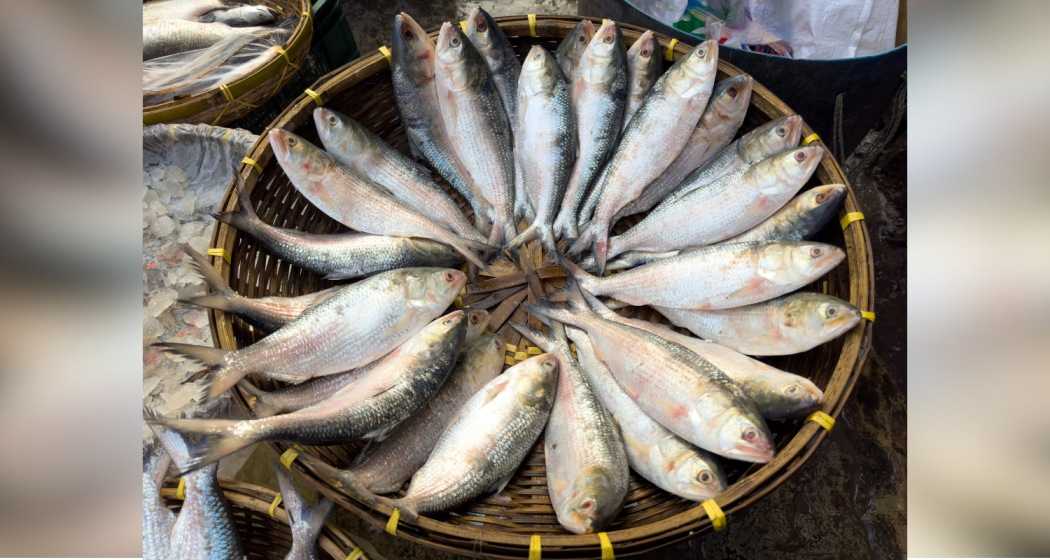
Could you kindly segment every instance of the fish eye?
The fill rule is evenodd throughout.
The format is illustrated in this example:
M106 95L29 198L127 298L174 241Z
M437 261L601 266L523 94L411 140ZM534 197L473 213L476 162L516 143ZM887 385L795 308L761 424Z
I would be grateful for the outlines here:
M648 49L642 49L640 53L643 58L647 58L651 55L651 51Z
M449 283L453 282L455 278L453 274L450 272L446 272L444 275L444 280Z
M607 35L603 38L603 42L607 44L611 44L614 40L614 37L610 34L605 34Z
M823 253L822 249L819 248L819 247L815 247L810 250L810 253L811 257L815 258L820 257Z
M707 52L708 51L704 48L699 48L701 49L697 49L696 54L698 58L703 58L706 56Z
M287 140L288 145L291 146L295 146L298 142L295 137L293 137L289 136Z
M338 119L333 115L328 116L328 121L330 125L335 126L338 124Z
M729 97L735 99L738 93L736 89L731 87L726 92Z
M405 28L402 32L402 37L407 40L412 40L416 37L415 36L411 29Z
M453 47L459 47L460 45L460 40L459 38L454 36L450 41L450 45Z
M780 137L785 137L787 132L785 128L783 127L778 127L775 129L775 133Z
M749 428L743 432L742 437L745 441L752 442L756 439L757 433L754 429Z
M709 483L713 478L712 474L707 470L701 470L697 476L697 480L702 483Z
M485 32L487 29L487 24L483 18L479 18L476 24L476 29L480 32Z
M586 42L587 39L586 38L583 34L580 34L578 38L578 40L581 44Z
M793 385L789 385L785 390L785 393L792 395L796 394L799 390L799 386L796 384L791 384Z
M806 156L805 152L801 151L795 153L794 157L795 161L800 163L805 161L806 160Z
M580 503L580 509L587 511L593 510L596 505L594 499L588 498Z
M822 193L817 194L815 198L815 202L818 204L822 204L825 200L827 198L826 194L822 192Z
M826 317L830 318L834 317L837 313L837 309L833 306L829 306L826 310L825 313Z

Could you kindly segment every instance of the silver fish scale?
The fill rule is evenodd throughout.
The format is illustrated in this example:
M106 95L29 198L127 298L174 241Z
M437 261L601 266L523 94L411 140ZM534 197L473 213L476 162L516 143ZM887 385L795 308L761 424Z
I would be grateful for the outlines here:
M170 558L171 535L176 519L174 513L165 506L160 494L161 483L169 464L166 452L158 445L145 448L142 479L143 511L142 531L143 537L143 560L166 560Z
M274 391L258 394L255 410L259 416L269 416L283 412L298 410L315 404L330 396L369 370L368 366L342 373L314 378L299 384L288 386Z
M226 370L237 372L263 372L269 377L285 381L300 382L310 378L343 372L366 364L378 358L409 338L444 309L455 294L418 307L405 297L406 275L415 274L424 277L429 274L440 274L441 269L400 269L379 274L340 289L339 293L305 312L300 318L252 345L228 355Z
M427 404L424 408L401 424L360 464L350 469L350 476L371 491L379 494L392 492L400 488L426 461L441 435L464 402L500 373L503 366L504 354L503 346L495 334L485 334L467 348L442 388Z
M443 384L455 363L458 348L462 342L465 329L462 324L421 354L396 361L395 366L404 368L391 388L361 401L352 394L337 393L319 404L292 413L249 421L248 428L258 440L270 439L291 440L306 444L336 444L360 438L378 430L395 425L410 416L431 398Z
M213 464L186 475L186 497L178 516L172 538L172 558L192 560L241 560L244 556L238 540L236 531L230 519L228 507L223 497L216 478L218 466Z
M248 298L232 292L226 296L227 304L222 307L208 305L207 307L216 307L239 315L267 329L277 329L298 318L307 309L327 299L339 291L338 286L300 296L292 297L269 296L257 298Z

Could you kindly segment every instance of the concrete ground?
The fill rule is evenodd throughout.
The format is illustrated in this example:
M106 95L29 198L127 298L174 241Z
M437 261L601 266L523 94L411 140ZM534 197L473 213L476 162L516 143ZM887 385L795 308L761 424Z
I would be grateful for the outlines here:
M905 349L906 247L906 124L866 169L852 171L850 179L865 213L875 259L877 302L874 347L861 379L829 438L799 472L778 489L742 513L732 516L726 532L705 535L648 555L653 559L705 558L709 559L778 558L782 557L852 559L904 557L906 546L906 353ZM346 14L362 54L389 42L388 33L394 13L408 11L426 28L462 18L472 4L455 0L411 1L395 2L345 2ZM366 527L344 513L338 519L350 532L366 539L386 558L439 560L451 556L412 545ZM495 16L528 13L576 13L576 2L562 0L481 2ZM266 465L263 461L250 460L242 477L274 485L272 472L252 465ZM272 453L267 447L258 445L259 456ZM764 84L775 91L777 84Z

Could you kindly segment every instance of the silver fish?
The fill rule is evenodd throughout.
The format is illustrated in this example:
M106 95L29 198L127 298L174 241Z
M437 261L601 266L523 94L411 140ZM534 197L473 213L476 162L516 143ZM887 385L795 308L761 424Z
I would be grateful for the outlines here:
M170 560L171 534L176 518L175 514L166 507L160 493L163 481L171 461L169 456L159 444L151 439L143 445L142 501L143 506L142 529L142 547L144 560Z
M469 202L473 210L476 223L483 229L486 222L491 219L492 210L454 149L450 133L445 127L440 108L435 80L435 66L436 54L433 41L416 21L406 13L402 12L395 16L392 44L392 80L397 104L411 146L425 157L445 180Z
M700 247L608 277L595 277L567 260L563 260L563 266L578 279L582 288L595 295L609 296L632 305L651 305L689 309L725 309L765 301L793 291L819 278L839 264L846 254L836 246L813 242L748 242Z
M204 49L230 37L258 33L267 33L266 27L234 27L218 22L204 22L173 19L143 25L143 57L144 61L178 53L199 49Z
M338 161L354 171L386 189L396 198L418 212L447 227L466 239L481 242L486 240L470 223L450 196L438 185L434 183L428 170L391 147L380 138L356 121L338 112L319 106L313 113L315 125L324 148Z
M210 465L185 475L185 499L173 526L170 541L170 559L207 560L243 560L243 553L230 514L229 509L218 483L217 476L218 465ZM155 432L180 472L186 472L191 468L192 460L188 450L196 443L175 432L160 426L152 426ZM210 420L198 419L205 422Z
M321 474L349 487L356 483L377 494L391 493L401 488L426 461L442 433L465 402L499 374L504 364L504 346L495 334L485 334L467 347L449 378L439 392L416 414L401 424L359 464L345 470L337 469L325 462L303 457L307 465L315 469Z
M287 471L279 464L275 464L274 469L280 490L283 506L289 517L289 523L292 535L292 546L284 560L318 560L328 557L320 555L317 545L317 540L324 527L325 520L335 503L323 497L314 507L308 506L293 484Z
M692 191L711 182L720 177L763 160L787 149L793 148L798 145L802 128L802 118L796 115L791 115L764 124L745 134L739 139L721 150L711 161L688 174L662 201L667 202L686 195Z
M627 94L622 127L626 127L631 118L641 105L652 86L660 76L662 69L662 59L657 51L658 45L652 32L647 29L628 50L626 55L627 73Z
M638 319L633 319L617 314L588 293L582 293L589 307L606 319L647 331L689 349L722 371L755 403L763 417L772 419L791 418L810 412L823 402L823 392L813 383L804 377L778 369L719 344L684 335L666 326Z
M598 272L604 271L608 246L608 234L613 219L625 206L638 197L646 186L664 172L681 152L700 119L710 97L717 68L718 50L717 41L708 40L695 47L689 55L680 59L658 80L624 131L619 144L609 159L605 176L588 197L593 202L594 214L586 229L570 250L571 254L579 254L588 246L593 246ZM589 213L586 204L580 214L584 217ZM657 144L661 149L651 149Z
M578 152L574 168L565 192L564 200L554 224L556 237L574 239L578 236L577 224L579 208L592 185L618 141L623 120L623 112L626 101L627 79L626 62L622 44L622 34L614 22L606 19L592 37L583 53L573 76L571 98L577 129Z
M347 371L367 364L386 354L407 340L447 308L465 284L466 276L458 270L433 268L410 268L384 272L339 289L338 293L309 309L298 318L252 345L231 352L205 347L165 344L158 345L199 360L215 369L209 395L218 396L249 373L258 373L272 379L299 384L308 379Z
M824 152L820 146L805 146L778 154L753 165L723 176L683 196L660 204L640 222L622 234L609 240L608 255L615 256L629 250L637 250L658 252L707 245L728 239L762 223L788 202L809 179L817 167Z
M678 326L686 328L696 335L749 355L760 356L788 355L807 351L839 336L853 328L861 319L859 310L847 302L825 294L801 292L765 302L737 308L712 311L687 310L656 307L658 311Z
M395 500L378 498L379 502L400 508L403 518L412 519L423 513L445 511L485 493L498 493L508 482L543 430L555 397L558 369L557 358L543 353L515 365L488 383L466 402L440 437L426 462L414 475L404 496ZM368 499L367 491L355 490Z
M606 367L596 356L586 333L576 329L567 329L570 339L574 342L581 367L595 393L616 421L623 438L626 454L630 467L646 479L667 492L691 500L700 501L714 497L726 487L725 477L713 456L681 439L652 419L626 394Z
M514 248L538 237L548 251L556 251L552 226L560 207L567 183L571 174L576 153L576 128L570 100L569 88L553 56L536 44L526 58L518 85L519 122L515 139L515 150L520 166L522 180L527 195L531 197L535 218L531 226L510 242L509 247Z
M595 32L594 24L589 20L585 19L578 22L572 31L560 42L556 50L555 56L566 80L570 83L574 82L575 72L583 55Z
M216 219L252 236L268 251L284 260L324 275L327 280L352 279L391 269L422 266L441 267L459 267L464 259L448 245L427 239L353 233L315 234L272 226L259 218L248 193L241 191L236 199L237 207L234 211L212 214Z
M747 74L720 81L715 86L709 103L692 135L682 151L661 175L646 187L642 194L619 212L617 218L647 211L657 205L685 179L688 174L704 165L713 158L732 141L741 125L749 107L753 81Z
M371 371L381 359L365 366L343 373L314 378L296 385L292 385L271 391L264 391L243 379L239 385L255 397L252 409L256 417L264 417L297 410L316 404L326 399L350 383ZM484 333L489 317L488 311L482 310L467 310L467 329L464 344L471 344Z
M269 22L274 19L274 12L264 5L244 5L228 3L221 0L154 0L143 4L143 23L147 24L165 20L178 19L190 21L215 22L221 22L233 26L256 25Z
M267 329L276 329L296 319L308 308L327 299L338 291L338 286L297 297L282 297L274 296L254 298L245 297L230 288L205 257L186 244L181 248L189 256L194 267L208 286L209 292L204 295L180 298L179 301L190 304L237 314Z
M818 232L835 214L845 196L845 186L841 184L830 184L812 188L798 195L779 211L762 223L747 231L726 241L727 242L767 241L776 240L803 240Z
M183 433L203 436L203 441L194 445L191 456L182 470L191 470L213 463L221 458L260 441L284 440L313 445L325 445L378 436L412 415L436 393L451 372L465 335L465 314L461 309L437 319L418 332L396 352L390 353L366 375L345 386L327 399L312 406L282 415L246 420L204 419L155 419L151 421Z
M484 268L485 264L471 248L487 248L485 244L463 238L391 196L385 189L339 164L331 155L296 135L283 129L272 129L268 136L275 156L291 182L307 199L327 215L346 226L364 233L433 239L450 245L479 267Z
M479 6L474 6L467 17L466 35L481 55L489 69L492 79L502 101L509 121L513 127L517 121L517 86L521 65L510 42L498 24L492 19L491 15Z
M687 348L637 328L604 319L592 311L555 308L547 305L525 304L531 313L583 329L590 338L596 355L612 372L617 382L645 413L678 436L713 453L738 460L761 463L771 460L774 452L772 437L754 403L720 370Z
M629 474L623 439L613 419L597 397L579 363L571 351L562 324L551 324L552 335L544 334L526 325L511 323L513 328L559 359L559 377L556 397L545 431L544 442L548 492L559 523L571 532L578 534L589 533L605 528L620 511L628 488Z
M513 139L508 118L499 94L483 58L458 27L447 22L442 25L436 46L435 79L442 116L456 153L484 197L493 208L493 226L489 241L497 245L505 243L516 235L514 220L514 172Z

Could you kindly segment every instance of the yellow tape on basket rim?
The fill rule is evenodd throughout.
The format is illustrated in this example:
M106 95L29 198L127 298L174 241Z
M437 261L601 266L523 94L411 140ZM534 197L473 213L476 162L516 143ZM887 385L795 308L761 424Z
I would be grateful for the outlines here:
M387 523L385 527L385 532L392 536L396 536L400 515L400 511L398 508L394 508L390 515Z
M274 498L270 505L268 509L268 515L272 518L276 517L275 516L276 509L282 501L282 496L279 492Z
M179 480L176 490L176 499L181 500L185 500L186 494L185 495L186 481L182 476Z
M253 158L245 156L242 160L242 163L254 168L261 174L263 170L262 166L255 160Z
M873 311L861 311L861 317L871 322L874 322L876 317L876 313Z
M388 63L392 62L392 55L390 50L387 46L383 45L378 48L378 49L381 54L388 62Z
M467 32L467 21L465 20L461 20L458 22L461 30L465 35Z
M675 47L679 41L677 38L672 38L666 49L665 54L665 59L668 61L674 61L674 51Z
M314 101L317 106L322 106L322 100L321 95L317 92L309 88L304 89L304 93L308 96Z
M542 552L541 535L532 535L530 539L528 558L530 560L540 560L542 556Z
M807 417L807 421L811 421L819 425L826 431L831 431L836 422L835 418L822 411L815 411Z
M214 256L223 258L228 264L232 264L230 255L226 252L224 248L208 248L206 252L208 256Z
M844 230L851 224L855 222L860 221L865 219L865 216L862 212L857 211L853 212L848 212L841 218L840 223L843 230Z
M280 462L286 469L291 470L291 465L296 459L299 455L299 451L293 448L288 448L280 457Z
M530 12L527 16L529 28L529 32L531 37L538 37L537 30L537 19L536 14Z
M806 136L802 141L802 145L807 145L821 140L818 134L814 132Z
M517 346L511 343L506 343L505 346L506 351L513 353L518 351L516 350L518 350Z
M516 365L514 359L512 355L506 355L504 361L505 365L510 366Z
M347 556L344 560L358 560L363 558L363 551L359 547L355 547Z
M273 48L275 48L275 52L285 59L286 64L291 65L292 63L286 51L283 47L277 46Z
M724 513L720 507L714 499L707 499L701 503L701 505L710 519L711 519L712 525L715 531L722 531L726 525L726 518Z
M235 98L232 92L227 84L224 83L219 85L219 89L228 102L234 102Z
M615 553L614 555L612 544L606 532L599 532L598 534L601 550L601 560L615 560Z

